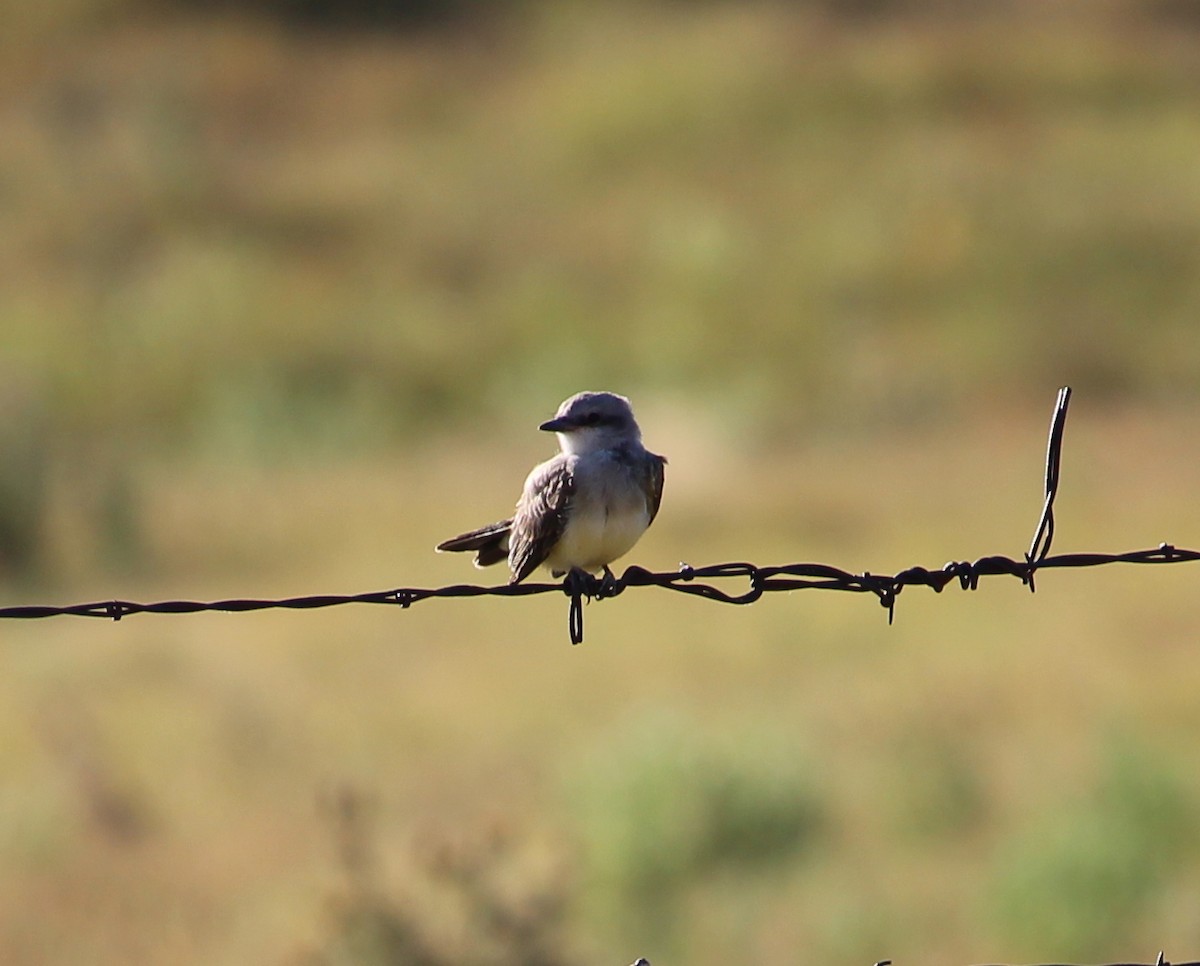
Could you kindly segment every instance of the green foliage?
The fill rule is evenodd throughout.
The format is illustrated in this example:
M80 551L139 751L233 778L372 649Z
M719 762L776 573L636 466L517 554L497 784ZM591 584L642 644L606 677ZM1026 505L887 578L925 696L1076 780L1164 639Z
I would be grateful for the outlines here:
M696 883L718 875L755 876L790 863L812 851L825 821L826 804L802 752L798 751L790 734L761 728L723 731L708 722L653 714L626 723L602 748L578 761L567 783L584 851L585 869L601 914L616 920L618 934L627 929L632 937L669 942L681 901Z
M8 385L0 390L0 583L6 579L28 580L39 575L48 562L45 550L46 530L46 508L49 501L50 473L49 441L46 432L47 421L43 403L36 393L13 374L9 374Z
M1200 154L1191 38L1148 33L1135 49L1105 19L1047 22L1035 44L1017 23L832 28L807 5L531 5L501 28L335 45L313 58L304 39L212 23L138 43L122 34L72 41L71 54L32 87L18 76L0 179L23 189L4 230L13 270L0 303L23 362L54 373L55 433L81 432L184 452L231 446L245 454L372 446L465 422L484 405L538 410L583 384L703 398L750 442L794 430L797 411L837 431L922 420L1000 387L1010 397L1070 381L1089 395L1195 398L1200 352L1191 334L1199 308L1200 200L1190 159ZM188 53L196 46L229 53L218 71Z
M1176 866L1197 843L1194 821L1197 805L1194 794L1146 748L1123 739L1107 747L1102 774L1091 794L1066 803L1066 809L1024 829L1003 848L993 894L994 915L1008 940L1041 957L1082 960L1101 958L1119 948L1123 937L1131 934L1165 887Z

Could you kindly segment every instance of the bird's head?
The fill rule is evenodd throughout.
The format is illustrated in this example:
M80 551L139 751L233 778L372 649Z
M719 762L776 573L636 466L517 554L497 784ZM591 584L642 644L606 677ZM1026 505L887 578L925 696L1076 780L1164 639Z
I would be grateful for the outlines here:
M563 453L578 455L631 442L640 442L641 435L628 398L609 392L581 392L565 400L559 408L554 418L541 424L538 429L557 433Z

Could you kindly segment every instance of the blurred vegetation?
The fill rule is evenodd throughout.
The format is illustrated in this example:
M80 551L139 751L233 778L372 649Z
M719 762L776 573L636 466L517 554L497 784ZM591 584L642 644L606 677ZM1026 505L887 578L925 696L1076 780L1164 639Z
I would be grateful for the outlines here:
M22 397L19 381L13 380L9 384L2 407L7 417L0 424L0 451L4 457L0 462L0 580L35 577L40 573L43 557L45 508L49 491L48 468L49 459L47 434L44 420L31 401Z
M609 919L608 930L643 949L653 944L681 954L682 902L695 884L725 873L746 879L746 873L790 864L798 854L813 847L821 829L824 809L817 783L796 754L791 736L755 730L725 734L703 723L655 715L631 722L606 737L607 747L576 762L570 786L595 914Z
M564 966L572 960L562 952L564 911L570 888L553 869L513 876L510 870L529 858L510 830L494 826L473 838L460 833L423 843L419 895L400 898L384 879L370 802L360 791L345 786L328 795L324 805L332 826L345 883L329 904L326 934L315 948L299 951L294 961L312 966L471 966Z
M482 411L504 426L585 384L690 401L748 446L807 425L831 433L930 423L1000 395L1014 401L1069 381L1092 398L1194 402L1200 381L1200 190L1191 160L1200 153L1200 35L1180 28L1174 6L983 4L951 17L914 4L500 4L482 21L465 3L369 6L402 17L437 11L440 30L324 34L285 26L302 7L252 6L237 16L197 15L191 7L80 1L44 15L64 23L11 49L0 75L5 140L0 372L21 374L21 400L3 399L5 423L37 412L46 451L12 457L51 467L26 479L91 477L102 502L137 488L95 454L216 453L241 459L366 451L479 423ZM321 15L353 21L367 6L336 4ZM136 520L117 524L116 544L136 545ZM5 519L28 516L6 500Z
M148 0L0 1L0 594L7 601L282 595L480 578L428 549L441 537L500 515L548 443L532 429L570 391L606 387L632 395L651 446L672 458L664 511L629 562L810 559L877 571L1023 547L1038 502L1044 420L1058 385L1076 386L1057 538L1064 550L1200 543L1200 337L1200 23L1194 3L860 0L705 2L188 3ZM1200 736L1193 574L1154 571L1045 575L1034 598L1019 586L903 598L895 628L862 602L800 594L737 610L631 592L588 612L588 646L563 648L564 613L555 600L433 602L411 610L10 623L0 641L0 958L2 962L620 963L964 961L1178 958L1199 947L1196 746ZM362 789L313 809L314 788Z
M1194 856L1198 842L1195 818L1200 804L1186 785L1153 754L1124 740L1107 749L1097 789L1080 801L1071 802L1022 831L1004 848L995 888L995 909L1003 930L1031 955L1053 957L1061 952L1098 959L1123 943L1132 922L1146 915L1160 900L1174 870Z

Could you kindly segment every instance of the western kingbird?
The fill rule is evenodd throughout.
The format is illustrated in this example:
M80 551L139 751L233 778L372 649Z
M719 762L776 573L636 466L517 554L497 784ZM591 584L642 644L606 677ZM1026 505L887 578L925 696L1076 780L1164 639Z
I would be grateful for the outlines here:
M661 503L666 458L645 450L629 400L611 392L581 392L563 401L554 418L541 424L539 430L555 432L562 452L530 471L513 517L454 537L436 546L438 551L475 551L475 565L481 568L507 559L511 573L509 584L517 584L543 564L558 578L577 568L592 574L602 569L607 579L613 578L608 565L629 551L653 521Z

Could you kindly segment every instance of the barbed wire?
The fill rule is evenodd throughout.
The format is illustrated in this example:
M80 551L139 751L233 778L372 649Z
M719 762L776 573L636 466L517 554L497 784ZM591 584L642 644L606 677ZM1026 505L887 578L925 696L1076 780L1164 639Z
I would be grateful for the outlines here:
M1200 962L1172 963L1164 959L1164 954L1161 950L1153 964L1123 963L1118 963L1108 964L1108 966L1200 966ZM876 963L875 966L893 966L892 960L883 960ZM650 966L649 961L642 959L633 965L638 966L638 962L645 966ZM1063 966L1063 964L1043 964L1043 966Z
M1155 961L1151 966L1200 966L1200 962L1172 963L1164 959L1164 952L1160 950ZM1149 964L1127 963L1118 963L1108 964L1108 966L1149 966ZM874 966L893 966L893 960L882 960L874 964ZM649 961L642 959L633 965L643 964L643 966L650 966ZM1064 966L1064 964L1043 964L1043 966Z
M655 586L725 604L746 605L769 593L814 589L873 594L888 613L889 625L894 619L897 598L905 587L926 586L938 593L956 580L963 590L976 590L982 577L1013 575L1034 592L1036 572L1047 569L1092 567L1116 563L1163 564L1200 561L1200 552L1163 543L1153 548L1119 553L1076 553L1049 555L1055 532L1054 511L1061 471L1063 435L1071 393L1069 385L1059 390L1051 420L1046 459L1043 504L1029 549L1020 560L1004 555L985 556L972 561L951 561L936 569L915 566L890 575L851 572L821 563L793 563L766 567L739 561L696 567L684 563L674 571L653 571L630 565L620 576L602 579L576 569L561 581L489 586L458 584L435 588L399 588L349 595L321 595L274 599L235 598L212 601L173 600L147 604L116 600L60 606L16 606L0 608L0 618L31 619L65 616L97 617L117 620L139 613L182 614L212 611L241 613L269 609L305 610L351 604L381 604L406 608L429 598L514 597L563 592L570 598L568 625L571 644L583 643L583 606L586 601L616 597L631 587ZM729 592L711 582L747 580L748 587L740 592Z
M1164 952L1160 951L1152 966L1200 966L1200 962L1172 963L1164 959ZM639 958L631 966L651 966L650 961L644 958ZM1151 966L1151 964L1123 963L1114 963L1107 966ZM873 966L893 966L893 960L880 960ZM1063 964L1043 964L1043 966L1063 966Z

